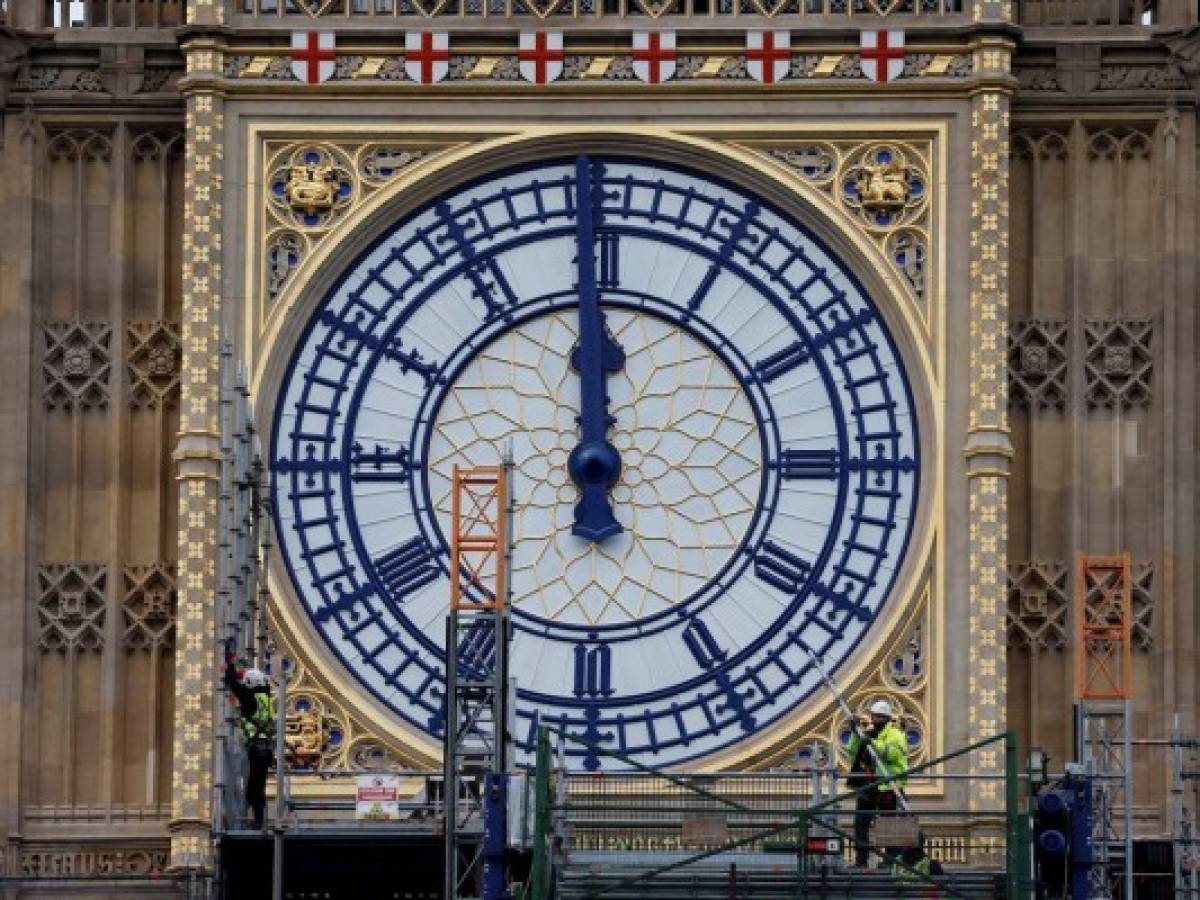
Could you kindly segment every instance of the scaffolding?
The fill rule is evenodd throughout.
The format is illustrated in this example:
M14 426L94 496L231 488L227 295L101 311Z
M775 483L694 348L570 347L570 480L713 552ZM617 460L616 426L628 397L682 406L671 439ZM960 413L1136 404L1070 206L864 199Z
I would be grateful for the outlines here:
M1171 752L1172 772L1171 798L1173 866L1175 897L1190 900L1200 900L1200 834L1197 830L1196 813L1196 795L1200 782L1200 739L1182 737L1179 732L1178 713L1174 733L1166 743ZM1189 786L1193 803L1188 803Z
M445 898L466 900L484 895L486 797L489 777L508 771L512 686L508 677L509 583L512 561L511 462L502 465L454 469L451 596L446 623L447 683L444 731L445 756L439 791L411 801L425 823L439 817L445 834ZM1171 831L1175 896L1200 900L1200 837L1197 832L1196 803L1200 779L1200 739L1175 732L1165 740L1134 740L1131 721L1130 564L1127 555L1077 558L1075 619L1078 654L1076 665L1078 757L1095 783L1093 897L1133 897L1132 747L1153 745L1171 754ZM221 349L221 476L219 497L217 654L231 648L243 662L268 672L277 705L275 800L270 830L258 836L271 841L274 895L283 897L283 851L288 832L303 830L290 790L284 733L288 707L290 667L271 631L265 570L271 552L270 495L245 372L228 344ZM217 723L212 830L219 874L222 837L247 832L243 794L246 764L236 709L215 677L211 711ZM218 880L189 887L189 896L213 898L223 894Z
M450 900L482 896L485 877L500 877L485 870L485 810L493 779L507 771L509 734L508 659L509 632L508 599L512 546L509 524L511 520L510 457L502 465L454 469L452 493L451 600L446 623L447 680L444 755L445 836L445 899Z
M271 551L270 508L261 443L253 422L253 410L244 366L235 360L231 345L226 341L221 350L220 420L222 465L219 496L218 581L216 628L220 658L235 656L241 663L264 670L273 686L277 708L276 773L284 772L284 723L286 719L288 664L279 652L271 632L268 613L268 586L264 576ZM243 789L247 771L246 757L238 726L238 711L221 680L214 678L213 717L217 724L212 821L216 881L205 889L209 896L222 894L219 879L222 835L244 828L246 811ZM286 778L277 777L275 820L281 820L286 799ZM277 873L282 867L282 828L275 828L274 867Z
M1093 782L1093 864L1090 875L1092 898L1133 897L1133 812L1131 598L1130 556L1126 553L1118 556L1078 556L1075 590L1077 734L1078 759Z

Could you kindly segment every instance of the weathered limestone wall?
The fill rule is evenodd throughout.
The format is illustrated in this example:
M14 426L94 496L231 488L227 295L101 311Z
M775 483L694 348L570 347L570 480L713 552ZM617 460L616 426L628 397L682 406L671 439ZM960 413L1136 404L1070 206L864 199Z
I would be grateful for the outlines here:
M166 868L164 829L171 793L176 502L171 454L178 430L180 258L183 136L178 114L110 109L88 113L29 105L6 115L2 164L5 195L0 273L0 486L1 694L6 724L0 748L0 812L7 837L0 875L36 880L84 877L106 896L129 896L132 888L122 880Z
M1015 453L1010 490L1009 575L1009 717L1027 745L1042 746L1060 764L1073 756L1072 711L1076 654L1073 581L1076 554L1131 553L1133 568L1135 735L1144 738L1168 737L1176 723L1183 733L1194 733L1196 722L1196 558L1195 547L1196 402L1196 133L1194 99L1183 43L1172 44L1173 57L1124 55L1116 48L1078 43L1028 49L1019 76L1025 89L1015 105L1012 146L1012 270L1009 353L1010 417ZM1136 755L1136 799L1142 831L1166 833L1171 824L1162 801L1170 778L1166 752L1148 749Z

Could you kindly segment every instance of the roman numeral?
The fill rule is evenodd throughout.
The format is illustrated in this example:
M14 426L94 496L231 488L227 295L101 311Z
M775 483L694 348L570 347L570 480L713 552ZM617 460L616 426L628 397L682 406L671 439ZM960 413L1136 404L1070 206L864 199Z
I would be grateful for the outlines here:
M601 232L597 235L599 247L599 270L597 284L600 289L617 287L620 281L619 266L619 236L615 233Z
M726 659L728 653L722 649L703 620L693 617L688 623L682 634L684 642L700 667L707 670L712 668Z
M583 644L577 644L574 649L574 695L581 698L586 697L591 698L612 696L613 691L611 681L611 648L607 645L590 646Z
M797 595L811 574L811 565L792 552L785 549L776 543L768 540L764 542L755 559L754 568L755 575L768 584L789 595Z
M512 308L517 302L517 297L510 284L497 263L492 257L485 260L473 263L466 268L464 273L472 286L472 296L482 302L485 307L485 318L489 320L498 315L504 313L506 307Z
M875 473L874 484L878 487L882 487L886 483L885 474L889 472L902 473L913 473L917 467L915 460L908 456L897 458L888 458L883 442L877 442L874 448L874 456L849 459L846 466L850 471Z
M496 623L489 617L473 623L459 642L458 659L460 671L469 678L484 680L491 672L495 664L496 636Z
M768 383L791 371L801 365L809 361L810 357L808 350L802 342L796 342L756 363L754 367L761 380Z
M830 480L837 477L838 467L838 450L804 450L786 449L781 452L780 459L771 463L771 467L777 469L784 480Z
M427 585L438 577L439 571L434 561L434 554L427 540L419 536L411 539L375 561L377 571L396 603L403 603L407 596Z
M398 337L382 345L381 353L399 364L402 372L406 374L412 372L420 375L428 386L432 385L436 379L439 364L433 361L426 361L418 350L404 350ZM343 335L343 339L339 344L340 349L346 349L346 345L349 340L357 340L370 350L380 346L380 338L361 329L360 324L364 314L361 309L352 321L341 320L334 313L327 311L321 314L320 321Z

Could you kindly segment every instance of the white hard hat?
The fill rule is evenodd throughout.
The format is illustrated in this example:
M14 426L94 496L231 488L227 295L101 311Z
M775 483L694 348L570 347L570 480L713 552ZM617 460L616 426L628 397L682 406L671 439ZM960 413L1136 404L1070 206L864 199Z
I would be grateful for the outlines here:
M244 671L241 681L243 685L248 688L253 689L264 687L267 683L267 679L265 674L262 670L255 668L250 668Z
M892 717L893 711L889 702L884 699L877 699L870 707L870 713L873 715Z

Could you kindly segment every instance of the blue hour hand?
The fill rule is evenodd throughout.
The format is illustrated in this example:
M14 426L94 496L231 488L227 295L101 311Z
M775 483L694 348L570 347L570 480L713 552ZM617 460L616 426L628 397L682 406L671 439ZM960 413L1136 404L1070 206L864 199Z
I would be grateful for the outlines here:
M597 542L622 532L623 528L614 516L609 491L619 478L621 471L621 456L606 436L614 420L608 411L606 374L622 370L625 353L606 328L597 292L591 166L587 157L581 156L576 159L576 233L579 306L579 341L570 359L580 378L581 396L579 421L581 440L568 457L568 472L580 491L580 499L575 508L572 534Z

